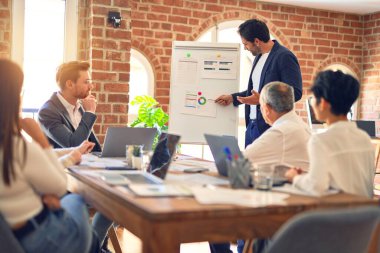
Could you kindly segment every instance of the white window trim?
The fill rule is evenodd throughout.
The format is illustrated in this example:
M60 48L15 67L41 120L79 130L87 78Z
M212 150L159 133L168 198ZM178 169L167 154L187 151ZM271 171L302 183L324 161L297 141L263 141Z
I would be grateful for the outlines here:
M12 1L12 31L11 58L22 67L24 62L24 40L25 6L25 0L18 0L16 1ZM64 61L77 60L78 22L78 0L65 0L66 4L65 13L65 31L64 54Z
M11 31L12 35L11 54L11 59L12 59L22 67L23 67L24 57L24 31L25 9L25 0L20 0L18 1L12 1L12 10L11 14L12 18L12 26Z
M76 0L66 0L65 17L65 33L64 52L64 56L63 58L65 62L75 60L77 60L78 44L78 18L79 14L78 7L78 1Z

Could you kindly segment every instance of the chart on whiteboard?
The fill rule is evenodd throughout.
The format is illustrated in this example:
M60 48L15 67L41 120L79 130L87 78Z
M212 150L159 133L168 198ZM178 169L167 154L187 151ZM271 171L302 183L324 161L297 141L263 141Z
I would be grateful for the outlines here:
M214 98L207 96L207 93L203 91L197 90L186 90L184 96L184 100L183 107L181 112L184 114L188 114L193 115L209 117L216 117L216 106Z

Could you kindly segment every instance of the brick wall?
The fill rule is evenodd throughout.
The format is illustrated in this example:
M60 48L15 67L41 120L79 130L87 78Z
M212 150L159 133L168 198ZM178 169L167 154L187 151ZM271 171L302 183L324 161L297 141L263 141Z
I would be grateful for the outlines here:
M0 0L0 58L10 58L11 52L11 4L11 0Z
M99 101L98 111L98 119L95 129L102 140L107 127L113 125L125 125L127 121L129 78L129 60L131 47L143 53L152 65L155 77L155 97L164 105L164 109L168 110L169 100L171 48L172 40L194 40L217 23L230 20L244 20L255 17L266 21L271 32L280 42L296 54L301 64L305 94L317 72L330 64L343 64L352 69L363 81L359 118L378 120L380 109L379 89L380 53L380 13L364 16L280 5L241 0L79 0L79 59L89 61L92 66L92 77L96 86L95 93ZM10 17L11 0L0 0L0 57L9 57L11 44ZM107 11L120 11L123 19L121 27L116 30L107 23ZM303 103L299 103L295 106L301 115L306 116Z
M95 131L102 143L106 130L109 126L126 125L128 119L127 115L128 107L129 76L130 68L129 64L131 43L130 18L131 12L130 5L130 1L122 0L79 0L79 58L90 62L92 67L92 79L95 86L94 92L98 101L97 114L98 116ZM122 19L121 26L117 29L107 22L108 11L116 11L121 13Z
M375 14L367 15L363 16L364 25L363 48L363 59L362 82L362 91L361 98L360 117L363 118L373 120L378 120L380 117L380 12ZM377 129L377 133L380 133L379 128L379 123Z
M245 20L251 18L259 18L266 22L272 35L297 55L301 66L303 81L306 92L317 72L330 64L338 63L348 66L360 77L362 65L363 23L359 15L348 14L279 5L249 1L227 0L188 1L184 0L164 0L140 1L134 0L132 8L132 47L142 52L149 58L155 71L156 83L155 92L157 100L165 105L169 104L171 46L173 40L194 40L217 23L229 20ZM306 118L303 102L296 104L297 111Z

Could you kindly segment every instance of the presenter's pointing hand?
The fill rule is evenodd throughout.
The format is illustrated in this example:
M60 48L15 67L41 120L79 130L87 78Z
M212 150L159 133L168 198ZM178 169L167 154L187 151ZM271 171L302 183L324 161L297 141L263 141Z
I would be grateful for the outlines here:
M259 104L260 96L260 95L257 91L253 90L252 91L252 95L246 97L242 97L238 96L237 99L240 103L251 105L255 105Z
M232 103L233 100L232 95L223 95L219 96L219 97L215 99L215 103L219 103L218 104L226 106Z

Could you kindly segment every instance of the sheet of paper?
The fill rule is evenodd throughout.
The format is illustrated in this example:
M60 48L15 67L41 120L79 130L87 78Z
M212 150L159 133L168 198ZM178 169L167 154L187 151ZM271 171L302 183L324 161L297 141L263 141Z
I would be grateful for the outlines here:
M284 185L279 187L275 187L274 186L273 191L287 193L293 194L306 196L310 196L319 197L318 195L314 195L296 188L290 184L286 184ZM328 195L335 194L339 193L339 191L334 189L330 189L329 191L324 194L324 195Z
M183 58L178 60L177 65L177 73L174 85L192 85L190 86L196 85L197 78L197 74L198 70L197 71L198 61L195 59L187 58Z
M220 178L212 176L197 173L195 174L168 174L165 180L166 185L167 184L179 184L188 186L199 185L229 185L229 183L228 179Z
M174 196L192 196L192 192L191 192L190 188L182 185L174 185L170 184L156 185L155 185L132 184L128 186L130 190L134 193L139 196L153 197Z
M217 114L216 107L217 109L216 104L214 98L215 97L210 95L206 92L199 89L197 90L188 90L184 91L185 93L184 100L183 104L184 103L181 113L186 114L201 116L210 117L216 117L216 112Z
M184 171L184 169L191 168L206 168L210 170L211 171L217 171L216 168L215 164L214 162L210 162L193 160L181 160L176 162L170 166L170 170L177 171Z
M106 166L111 167L119 167L126 166L125 159L123 158L102 158L95 156L91 154L87 154L82 156L82 160L80 164L82 166L87 166L95 168L105 168Z
M259 207L271 205L286 205L285 199L289 197L289 195L284 193L278 193L270 191L258 191L250 189L246 190L241 190L229 189L217 187L192 187L191 189L197 201L202 204L231 204L245 206L255 207Z
M230 80L236 79L237 75L237 59L235 58L229 57L225 57L221 55L218 55L214 57L208 57L202 60L201 77L207 79L232 79Z

